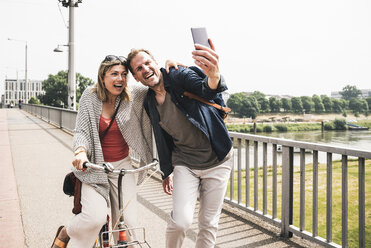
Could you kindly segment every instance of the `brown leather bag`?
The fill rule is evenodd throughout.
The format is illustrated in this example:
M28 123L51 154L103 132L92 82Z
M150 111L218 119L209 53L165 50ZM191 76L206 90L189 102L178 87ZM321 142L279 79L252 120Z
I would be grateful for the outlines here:
M65 177L63 185L63 190L66 195L70 196L74 196L74 205L72 211L75 214L77 214L81 212L81 207L82 207L80 202L81 198L81 181L77 178L76 177L73 172L69 172Z
M77 178L75 176L76 182L75 180L74 195L74 205L71 213L78 214L80 213L82 208L81 201L81 185L82 185L81 181Z

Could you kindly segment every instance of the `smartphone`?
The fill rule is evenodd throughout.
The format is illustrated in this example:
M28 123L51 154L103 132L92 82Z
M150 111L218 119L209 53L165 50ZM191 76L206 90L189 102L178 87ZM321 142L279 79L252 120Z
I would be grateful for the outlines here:
M197 28L191 28L192 35L194 43L200 44L205 46L211 48L209 43L208 41L208 37L207 32L205 27L201 27Z

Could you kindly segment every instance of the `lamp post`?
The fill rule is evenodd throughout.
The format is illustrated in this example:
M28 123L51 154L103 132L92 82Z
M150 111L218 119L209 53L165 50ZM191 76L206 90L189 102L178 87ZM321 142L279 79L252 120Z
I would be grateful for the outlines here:
M52 51L57 52L65 52L59 47L62 46L67 46L68 48L68 45L59 45Z
M24 98L26 102L27 104L29 99L28 94L28 67L27 63L28 51L27 41L23 40L20 40L8 38L9 41L13 41L25 43L25 96Z
M75 65L74 63L75 59L74 57L75 55L74 50L75 52L74 33L74 8L79 6L77 5L83 1L81 0L59 0L57 1L61 2L64 7L69 7L69 41L67 46L69 47L68 62L68 108L72 110L76 110L76 80Z

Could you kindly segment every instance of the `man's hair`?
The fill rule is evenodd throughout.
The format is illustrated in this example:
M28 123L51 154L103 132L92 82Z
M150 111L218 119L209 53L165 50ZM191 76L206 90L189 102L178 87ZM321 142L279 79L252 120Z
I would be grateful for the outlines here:
M126 61L127 67L132 74L134 74L133 69L131 66L131 61L137 54L138 56L138 53L142 52L146 53L154 60L155 60L152 54L148 50L144 49L137 49L133 48L128 55Z
M108 99L108 91L105 86L104 83L104 79L106 72L110 70L113 66L120 65L124 66L127 71L127 68L126 61L124 62L117 59L118 60L108 61L104 60L102 61L98 70L98 79L96 85L92 88L92 92L97 94L98 98L99 99L103 102L107 101ZM129 101L129 98L130 100L127 84L121 94L122 101L123 100Z

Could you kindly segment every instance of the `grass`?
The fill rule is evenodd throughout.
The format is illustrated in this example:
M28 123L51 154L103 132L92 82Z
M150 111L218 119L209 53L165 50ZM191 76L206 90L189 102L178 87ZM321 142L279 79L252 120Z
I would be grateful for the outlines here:
M358 161L349 161L348 162L348 239L349 247L358 247ZM341 182L342 170L340 161L333 162L332 193L332 231L333 243L342 244L342 205ZM319 164L318 169L318 235L324 238L326 238L326 164ZM305 171L305 231L312 232L313 169L313 164L307 164ZM371 160L366 160L365 165L365 197L366 201L365 210L366 222L365 226L366 238L366 247L371 247ZM298 227L300 226L300 167L294 166L294 197L293 224ZM272 167L268 167L267 172L267 210L269 215L272 215ZM282 176L282 168L278 165L277 172L277 217L281 219L281 198ZM263 182L263 170L260 166L258 173L259 192L258 197L258 209L262 211L263 203L263 192L262 188ZM254 208L254 169L250 169L249 173L250 189L250 206ZM242 200L244 205L246 201L245 194L246 189L245 184L245 172L243 169L241 182ZM234 180L234 199L238 200L237 179L237 171L235 171ZM228 185L227 196L230 197L229 189L230 185Z
M285 127L285 131L306 131L321 130L321 124L319 123L276 123L272 125L273 124L265 123L259 123L255 126L257 126L257 132L261 132L264 131L264 127L268 126L272 126L272 131L276 132L277 131L282 131L280 127ZM226 124L227 128L229 131L246 133L251 132L253 132L253 124Z
M258 133L264 131L265 126L271 126L273 132L288 131L288 132L297 131L308 131L321 130L321 123L317 122L316 123L312 122L303 122L299 123L258 123L256 124L257 130ZM250 124L226 124L228 131L246 133L253 133L253 124L249 123ZM371 128L371 120L362 120L355 123L354 124ZM329 123L333 123L331 122L327 122L324 124ZM281 128L284 127L284 130Z
M367 127L371 128L371 121L369 120L361 120L363 121L358 121L352 124L355 124L360 126Z

